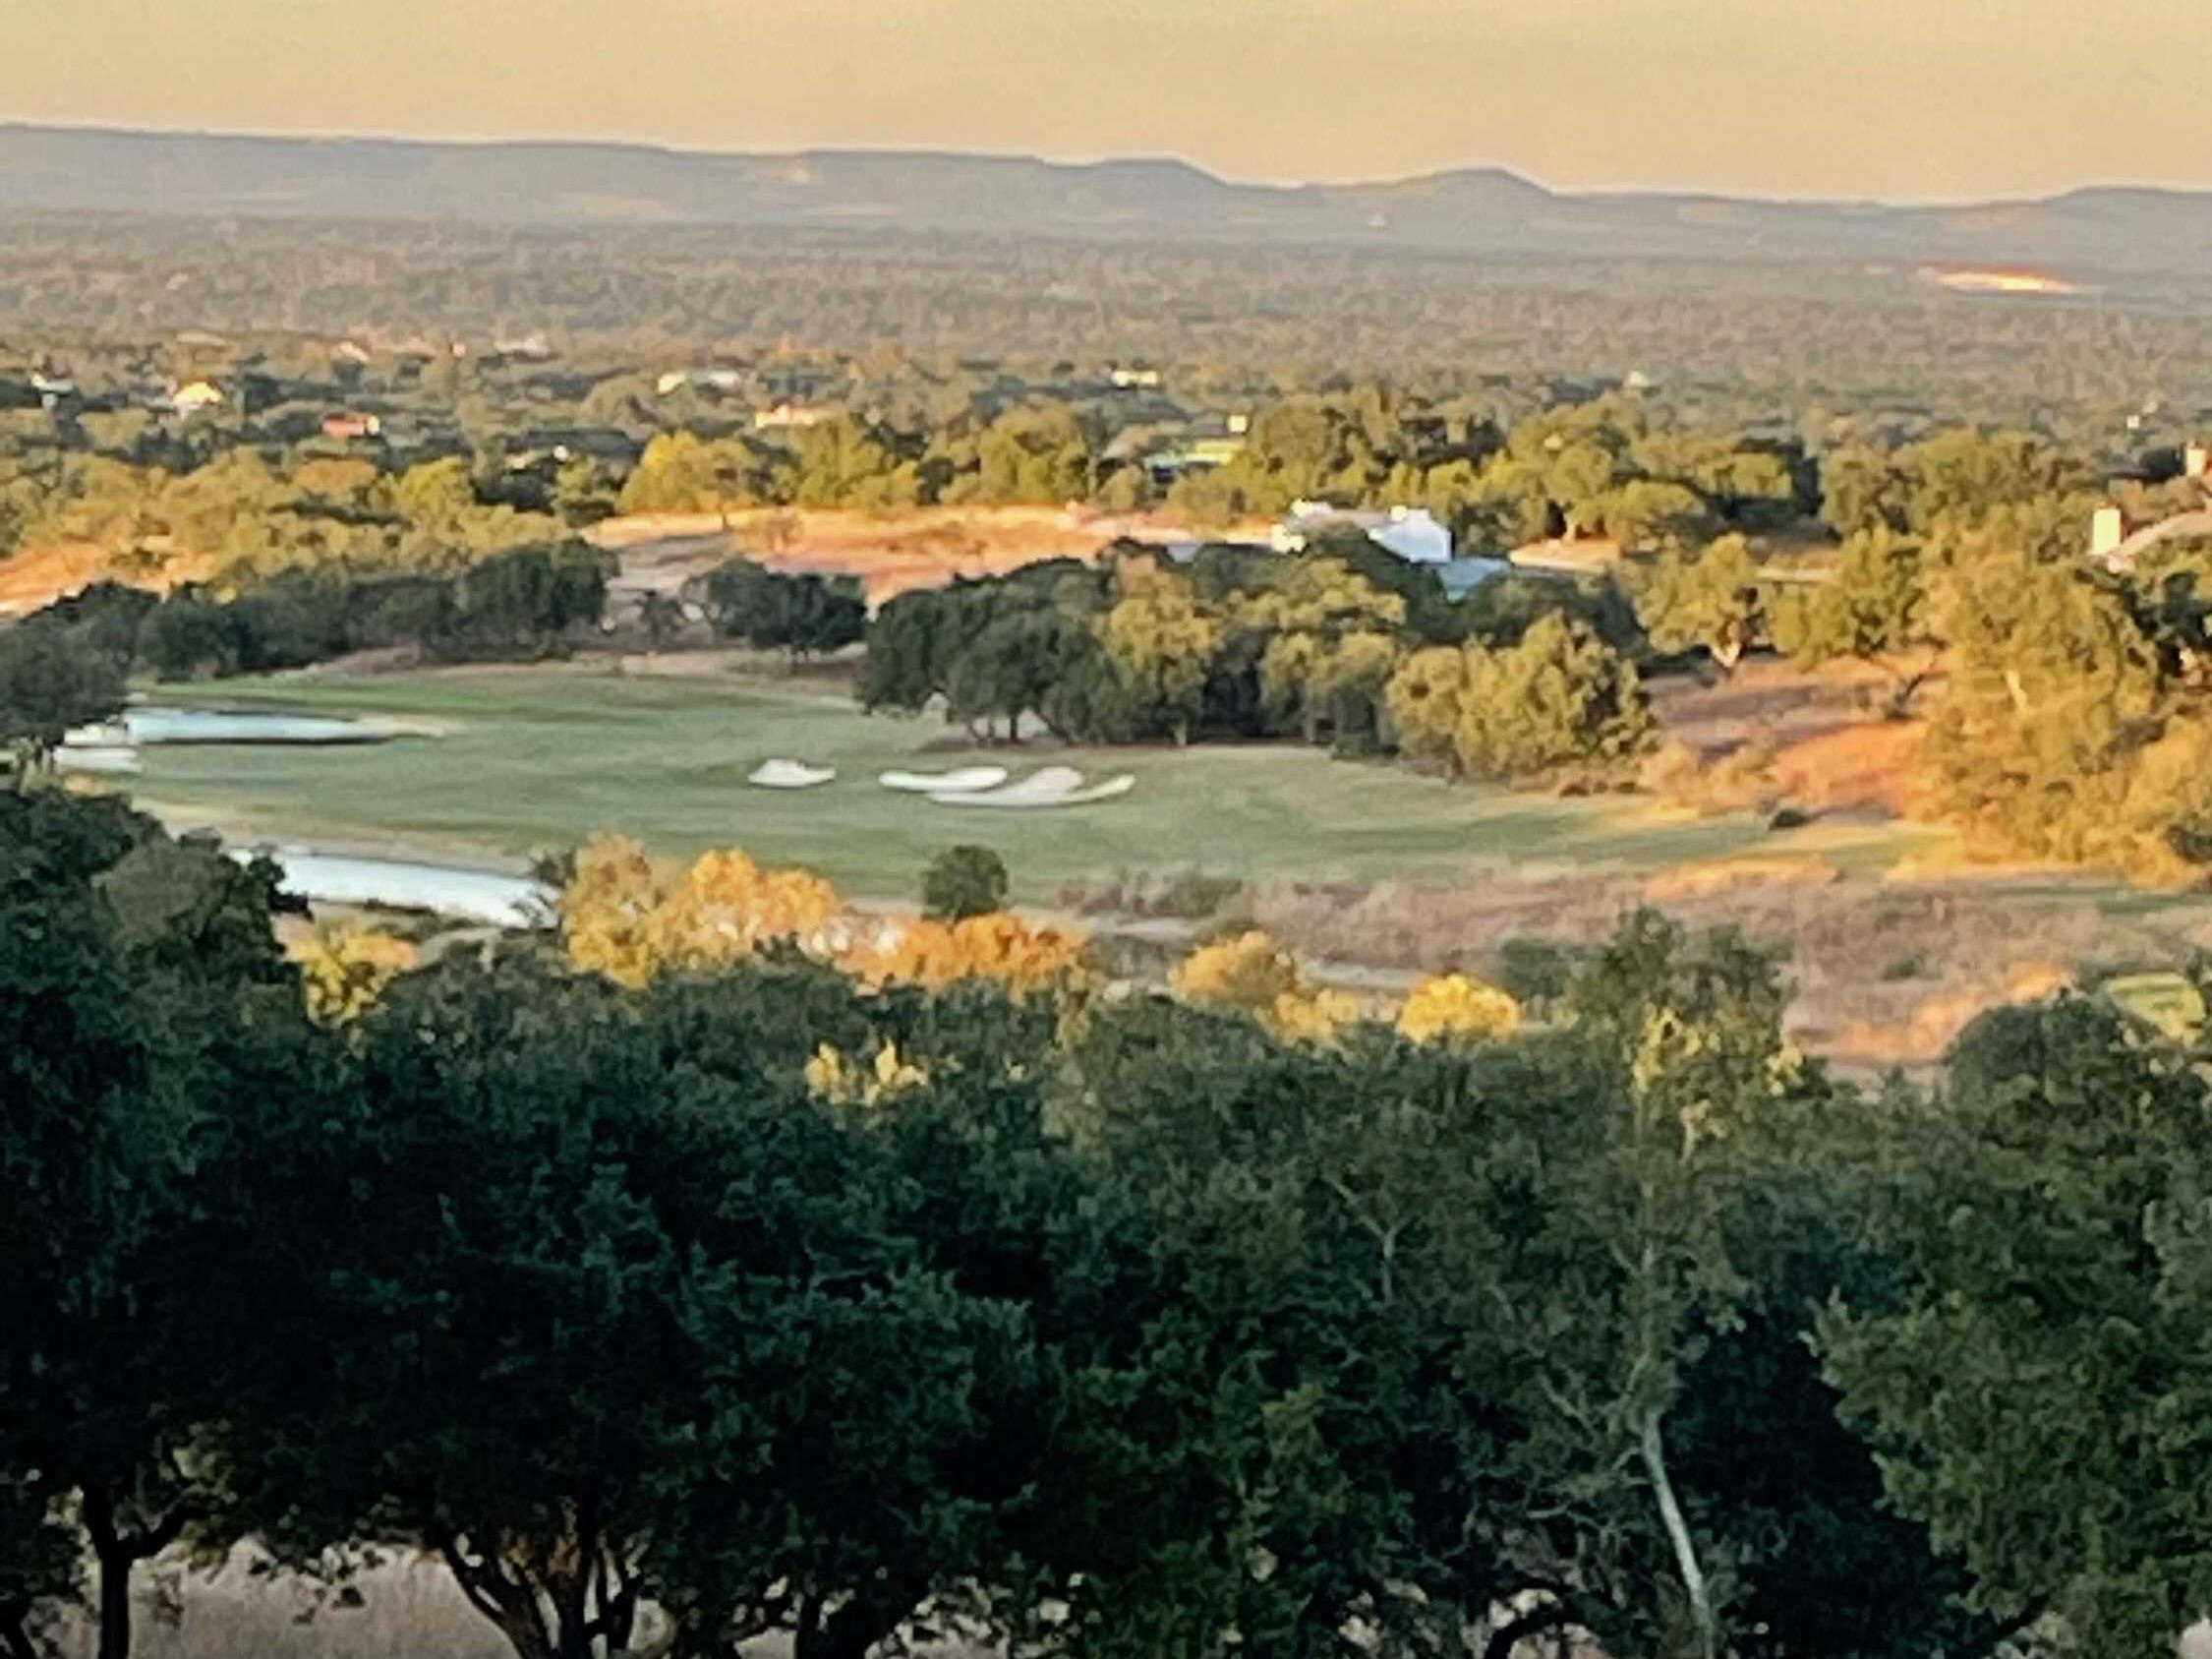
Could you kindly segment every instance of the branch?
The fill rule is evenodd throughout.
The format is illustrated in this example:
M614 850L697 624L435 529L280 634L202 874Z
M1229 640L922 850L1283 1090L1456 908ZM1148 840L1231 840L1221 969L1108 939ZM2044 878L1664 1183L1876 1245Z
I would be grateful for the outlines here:
M144 1560L158 1555L181 1536L183 1530L202 1515L200 1505L182 1504L170 1511L152 1526L118 1539L118 1545L134 1559Z
M1509 1659L1522 1641L1559 1628L1567 1623L1567 1614L1563 1608L1554 1605L1538 1608L1517 1616L1491 1632L1484 1648L1483 1659Z
M460 1589L477 1611L495 1625L503 1627L505 1612L482 1589L477 1577L480 1569L462 1556L457 1545L441 1538L436 1546Z

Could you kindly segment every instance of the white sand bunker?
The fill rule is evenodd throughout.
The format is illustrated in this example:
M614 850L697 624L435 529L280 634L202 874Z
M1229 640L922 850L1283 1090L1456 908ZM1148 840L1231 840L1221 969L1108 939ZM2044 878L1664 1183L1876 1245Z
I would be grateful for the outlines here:
M1004 766L975 766L934 773L894 770L881 773L878 781L885 788L901 792L935 795L942 794L964 794L996 789L1007 781L1009 774Z
M747 782L757 787L780 789L803 789L828 783L836 777L836 767L816 767L788 758L775 758L763 762L748 775Z
M1087 787L1082 772L1066 766L1048 766L1005 787L981 792L935 794L930 799L947 805L1020 809L1080 805L1114 799L1131 793L1137 780L1127 773Z

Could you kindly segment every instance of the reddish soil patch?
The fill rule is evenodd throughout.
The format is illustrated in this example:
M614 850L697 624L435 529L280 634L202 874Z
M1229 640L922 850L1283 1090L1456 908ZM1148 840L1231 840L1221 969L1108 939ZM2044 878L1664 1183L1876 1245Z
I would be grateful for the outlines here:
M1109 515L1046 506L918 507L878 513L846 509L749 509L724 516L713 514L655 514L612 519L593 533L598 544L621 552L626 569L636 561L675 559L695 569L738 550L777 568L849 574L862 578L874 603L910 588L942 585L958 577L998 574L1029 563L1057 558L1090 559L1120 537L1164 544L1197 534L1180 522L1150 514Z
M188 581L204 579L211 572L212 561L199 556L168 554L154 566L128 564L119 567L111 551L95 543L78 542L24 549L0 562L0 616L26 615L97 582L110 579L159 592Z

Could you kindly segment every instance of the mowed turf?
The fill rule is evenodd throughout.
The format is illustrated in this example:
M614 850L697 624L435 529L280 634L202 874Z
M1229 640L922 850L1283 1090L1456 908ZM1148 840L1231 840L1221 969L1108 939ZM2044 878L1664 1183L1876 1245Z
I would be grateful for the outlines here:
M1244 876L1361 882L1471 875L1505 864L1651 869L1786 843L1749 815L1684 820L1633 800L1562 800L1428 779L1393 764L1341 761L1292 744L1069 751L1049 742L978 751L939 721L863 715L841 689L699 676L637 677L590 664L241 681L154 694L154 701L397 717L442 733L355 747L151 747L132 793L182 825L210 824L233 836L500 860L572 845L598 831L622 832L669 856L737 845L766 861L803 863L863 898L909 895L927 859L956 842L984 843L1003 854L1024 902L1049 902L1074 877L1188 865ZM1130 771L1139 780L1132 796L1092 806L1039 811L961 809L884 790L875 776L889 767L949 767L981 759L1013 767L1072 763L1097 778ZM835 783L794 793L748 787L745 774L772 756L837 766Z

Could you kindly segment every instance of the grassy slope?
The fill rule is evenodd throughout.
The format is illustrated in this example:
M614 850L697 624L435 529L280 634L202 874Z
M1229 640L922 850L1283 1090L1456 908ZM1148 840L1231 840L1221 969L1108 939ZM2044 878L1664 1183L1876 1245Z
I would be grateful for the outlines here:
M904 894L931 854L962 839L998 847L1017 875L1019 898L1044 901L1070 876L1190 863L1249 875L1370 881L1469 875L1506 860L1645 870L1779 843L1749 817L1672 820L1638 802L1554 800L1423 779L1395 766L1346 763L1292 746L993 753L1015 767L1063 759L1099 776L1130 770L1140 780L1132 798L1088 808L1033 813L958 810L881 790L873 779L886 766L944 766L974 758L938 723L863 717L840 691L693 678L624 678L596 665L237 681L192 689L182 701L396 715L440 725L446 734L365 749L150 748L137 794L149 804L234 832L505 857L571 843L597 830L622 831L671 855L736 844L767 859L807 863L859 896ZM842 776L826 788L786 794L746 787L745 773L771 755L837 764Z

